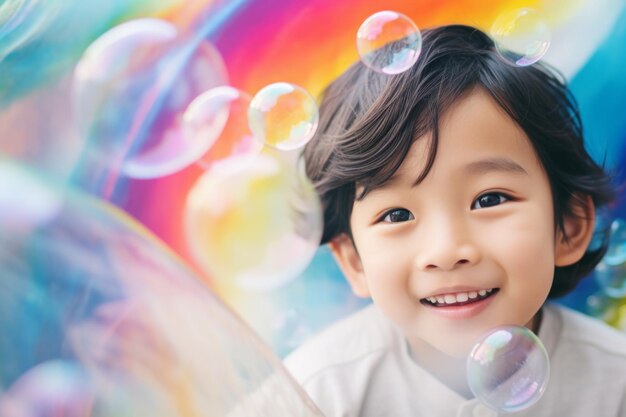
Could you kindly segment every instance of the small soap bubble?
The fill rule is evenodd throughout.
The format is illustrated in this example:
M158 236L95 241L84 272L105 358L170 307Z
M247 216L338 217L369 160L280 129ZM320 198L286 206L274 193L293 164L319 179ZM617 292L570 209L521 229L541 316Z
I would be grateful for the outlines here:
M544 346L538 337L525 327L517 326L504 326L493 329L485 335L476 343L467 359L467 375L470 388L476 397L486 405L500 412L516 412L527 408L538 401L546 389L550 374L549 358Z
M616 219L611 224L609 245L606 253L602 261L608 265L620 265L626 262L626 223L621 219Z
M384 74L399 74L411 68L417 60L421 51L422 43L421 34L416 24L409 18L403 14L392 11L380 11L367 18L360 27L357 33L357 50L362 62L371 69Z
M291 151L302 147L312 138L318 125L319 117L317 105L314 98L304 89L296 85L284 82L271 84L261 89L253 98L248 111L248 120L250 128L258 140L272 148L282 151Z
M594 275L603 292L610 297L615 298L620 298L626 296L626 262L619 264L609 264L604 260L599 262L594 271Z
M505 61L516 66L528 66L533 64L540 60L545 54L549 48L551 40L551 32L549 27L542 18L539 13L532 9L528 8L522 8L505 12L497 18L491 28L490 33L494 40L498 52Z
M247 111L252 98L249 94L229 86L221 86L209 90L195 98L187 108L183 116L183 132L190 142L209 143L209 150L197 163L207 170L214 162L236 155L255 154L261 152L262 146L259 141L255 140L249 129L247 121Z
M592 316L600 319L605 321L614 313L615 305L615 299L611 298L603 291L598 291L592 294L587 297L585 304L586 313Z

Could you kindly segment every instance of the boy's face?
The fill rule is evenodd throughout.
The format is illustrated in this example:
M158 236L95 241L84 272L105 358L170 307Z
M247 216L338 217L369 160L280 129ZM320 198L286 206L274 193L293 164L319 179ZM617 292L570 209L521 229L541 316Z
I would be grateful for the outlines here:
M419 138L392 180L383 187L370 192L363 200L355 202L351 218L351 227L356 250L345 235L330 244L356 295L370 296L384 314L402 329L412 346L426 342L441 351L454 356L466 355L477 338L493 327L501 325L528 325L546 299L551 287L555 265L573 264L585 251L565 240L560 231L555 232L552 196L547 176L526 135L484 91L477 89L462 97L445 115L441 123L438 151L433 167L422 183L413 185L424 168L430 137ZM565 230L578 236L580 227L576 220L566 218Z

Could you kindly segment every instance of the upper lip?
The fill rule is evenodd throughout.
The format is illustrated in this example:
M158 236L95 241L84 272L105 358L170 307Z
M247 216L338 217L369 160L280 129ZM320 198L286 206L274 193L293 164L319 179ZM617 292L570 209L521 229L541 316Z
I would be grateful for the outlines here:
M464 285L462 286L455 286L443 287L435 290L431 292L427 295L421 298L424 299L431 297L442 296L448 294L466 293L473 292L477 292L481 290L486 290L498 288L494 286L468 286Z

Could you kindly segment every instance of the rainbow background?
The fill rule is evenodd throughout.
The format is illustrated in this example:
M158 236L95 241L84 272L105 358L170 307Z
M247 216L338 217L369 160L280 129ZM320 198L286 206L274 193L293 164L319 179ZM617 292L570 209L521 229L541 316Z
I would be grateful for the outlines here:
M73 186L69 179L85 145L71 128L71 98L67 88L74 66L90 43L107 30L122 22L141 17L157 17L171 22L182 30L211 42L222 55L231 85L253 95L267 84L282 81L298 84L317 96L330 81L358 59L355 43L357 29L367 17L383 8L400 12L410 17L421 28L453 23L471 24L487 31L500 12L521 7L531 7L540 12L552 27L552 46L545 59L564 73L581 108L588 148L595 159L614 172L617 185L624 182L626 130L626 3L620 0L550 0L544 1L448 0L380 1L368 0L223 0L94 0L90 2L57 1L53 4L31 0L28 11L12 30L0 19L0 51L4 50L0 68L0 154L30 166L44 175ZM110 200L143 224L191 266L206 283L259 333L279 355L283 355L322 326L366 304L351 295L326 248L321 248L306 271L291 283L273 292L256 293L220 286L201 271L192 259L183 234L182 216L186 195L202 171L198 166L192 166L175 174L151 180L117 179L118 193ZM603 307L592 313L618 326L624 326L624 300L607 300ZM599 290L593 279L589 279L562 302L586 312L586 299ZM622 187L619 201L607 216L625 218L624 192ZM23 7L30 2L9 1L0 5L0 17L10 15L9 7Z

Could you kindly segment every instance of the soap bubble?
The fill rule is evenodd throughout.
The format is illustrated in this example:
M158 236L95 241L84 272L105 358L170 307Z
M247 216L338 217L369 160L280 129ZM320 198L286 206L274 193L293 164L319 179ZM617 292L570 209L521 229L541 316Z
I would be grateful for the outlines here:
M620 264L613 265L603 260L598 263L594 271L594 275L601 289L609 296L615 298L620 298L626 296L626 261Z
M0 386L0 415L13 417L224 416L260 417L278 415L321 416L267 348L167 247L125 213L106 203L66 189L48 184L24 169L0 158L0 188L5 189L8 181L31 192L44 192L44 196L33 201L57 201L53 215L42 216L34 211L32 223L38 227L14 229L12 213L0 216L0 334ZM272 396L256 395L265 386Z
M183 120L184 133L193 141L210 144L210 150L196 162L207 170L213 162L233 156L248 154L258 154L262 148L262 144L254 138L248 127L247 113L252 97L246 93L230 86L220 86L209 90L195 98L184 113Z
M550 373L548 354L539 338L527 328L518 326L504 326L493 329L481 338L476 344L468 357L467 364L468 383L474 395L486 405L498 411L505 412L514 412L528 408L540 399L546 389Z
M417 60L421 51L422 43L421 33L413 21L403 14L392 11L381 11L370 16L361 25L357 33L357 50L362 62L371 69L386 74L399 74L411 68Z
M610 232L609 244L605 255L595 268L594 275L603 292L609 296L615 298L620 298L626 296L626 223L621 219L616 219L611 223Z
M314 98L304 89L294 84L279 82L267 86L261 89L253 98L248 112L248 119L250 128L258 140L272 148L282 151L289 151L303 147L312 137L316 131L319 119L318 109Z
M198 179L188 195L185 211L185 229L190 248L197 261L208 271L209 275L227 285L231 283L246 289L267 290L275 288L296 277L310 262L320 242L322 229L321 206L312 184L291 165L278 158L265 154L229 158L215 164Z
M606 253L602 261L609 265L619 265L626 262L626 223L621 219L616 219L611 224L609 245Z
M182 128L184 111L194 98L213 87L226 84L226 71L221 57L212 45L182 32L169 22L156 19L140 19L124 23L105 33L88 47L75 69L74 95L76 119L87 141L81 175L88 178L99 174L109 178L96 178L94 181L115 182L114 174L119 172L131 178L145 179L156 178L174 173L197 161L211 146L210 138L185 136ZM100 174L98 167L106 172Z
M545 54L550 46L551 38L550 28L535 10L528 8L522 8L509 11L502 14L497 18L491 28L490 32L496 45L497 50L505 62L518 66L528 66L533 64L540 60Z

